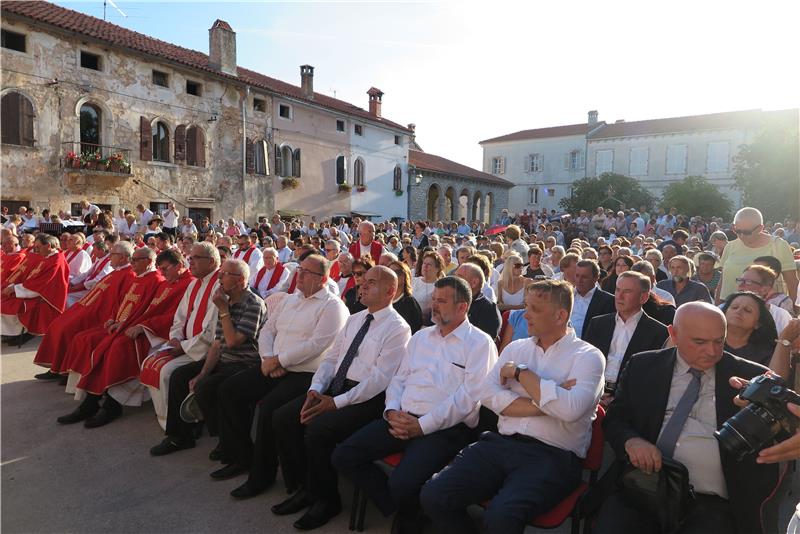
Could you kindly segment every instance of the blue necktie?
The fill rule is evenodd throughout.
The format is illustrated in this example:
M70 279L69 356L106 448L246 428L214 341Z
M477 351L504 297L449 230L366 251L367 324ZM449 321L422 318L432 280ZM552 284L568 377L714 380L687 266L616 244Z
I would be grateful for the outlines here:
M699 396L702 372L696 369L690 368L688 372L692 375L691 380L682 396L678 402L670 418L657 441L657 446L665 457L672 457L679 437L691 411Z
M354 338L333 380L330 390L330 395L335 396L341 394L344 389L347 373L351 365L357 354L359 347L367 333L371 322L375 317L371 314L367 314L364 322Z

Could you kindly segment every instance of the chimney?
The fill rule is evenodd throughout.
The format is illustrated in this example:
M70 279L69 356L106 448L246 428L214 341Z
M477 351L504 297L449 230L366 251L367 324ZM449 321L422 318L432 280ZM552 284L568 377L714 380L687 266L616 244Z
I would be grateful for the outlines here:
M367 93L369 96L369 113L373 116L379 118L381 117L381 109L383 92L378 89L372 86Z
M597 125L598 121L598 111L594 110L588 112L588 123L589 127Z
M313 100L314 96L313 83L314 67L310 65L303 65L300 67L301 71L301 87L303 96L309 99Z
M222 20L217 19L209 30L209 65L210 67L223 73L235 76L237 75L236 52L236 35L228 23Z
M409 137L410 139L409 145L413 147L415 144L415 140L416 136L415 132L416 126L414 123L409 123L407 126L410 131L411 129L411 133Z

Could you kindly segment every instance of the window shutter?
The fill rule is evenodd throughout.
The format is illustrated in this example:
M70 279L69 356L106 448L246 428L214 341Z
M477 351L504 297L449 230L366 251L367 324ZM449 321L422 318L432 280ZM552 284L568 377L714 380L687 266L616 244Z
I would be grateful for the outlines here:
M254 159L254 151L253 142L251 138L246 138L245 149L245 159L246 173L253 174L255 170Z
M194 161L187 161L187 130L185 125L176 126L174 142L174 159L175 163L183 161L190 165L194 164Z
M21 130L20 134L21 138L21 144L25 146L34 146L34 141L33 122L35 117L32 105L28 99L19 94L21 120Z
M19 94L11 92L3 96L0 106L0 120L1 122L0 127L2 131L2 143L7 144L20 144L20 115Z
M570 165L571 153L566 153L564 157L564 161L563 165L564 169L570 169Z
M152 161L152 128L149 120L145 117L141 115L140 120L140 159L143 161Z
M500 174L504 174L505 172L505 157L501 157L500 160Z
M585 167L585 152L580 150L579 155L579 169L584 169Z
M203 167L206 165L205 158L205 139L204 132L198 127L193 127L194 134L189 142L195 147L194 152L196 160L195 162L196 166Z
M301 177L301 151L299 148L294 151L293 158L294 162L293 169L293 175L296 177Z
M276 176L283 176L282 153L281 149L276 144L274 148L275 158L275 169L274 171Z

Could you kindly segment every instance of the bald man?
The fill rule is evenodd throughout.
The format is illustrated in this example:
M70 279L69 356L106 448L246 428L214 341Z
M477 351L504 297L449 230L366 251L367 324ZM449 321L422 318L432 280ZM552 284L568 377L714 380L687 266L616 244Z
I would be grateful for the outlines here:
M373 223L365 220L358 225L359 239L350 245L348 252L355 258L359 258L368 255L372 257L374 263L378 264L383 253L383 247L380 242L374 240L375 232L375 227Z
M778 526L762 515L762 510L769 510L779 481L777 465L757 464L753 455L738 462L720 447L712 433L740 409L730 401L739 392L728 383L732 375L750 378L767 372L766 368L723 351L727 322L721 311L708 303L690 302L678 308L668 334L676 347L639 353L631 358L621 375L615 397L604 423L606 438L614 450L618 461L605 476L617 476L627 457L634 467L649 473L662 469L662 455L686 465L697 498L696 505L688 514L679 532L724 532L739 533L762 532L762 519L767 532L774 532ZM658 531L657 518L637 508L629 497L614 491L604 503L594 533L605 533ZM678 405L685 394L688 400Z
M473 298L468 313L469 322L486 333L493 339L497 337L501 323L501 317L498 310L497 305L485 297L481 290L485 284L485 277L483 271L476 265L472 263L464 263L455 270L455 275L463 279L469 284Z

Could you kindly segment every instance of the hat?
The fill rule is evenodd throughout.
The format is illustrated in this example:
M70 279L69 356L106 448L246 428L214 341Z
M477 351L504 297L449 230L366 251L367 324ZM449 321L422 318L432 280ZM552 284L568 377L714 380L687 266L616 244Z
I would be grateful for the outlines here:
M203 415L194 392L190 392L181 404L179 412L181 419L187 423L196 423L203 420Z

